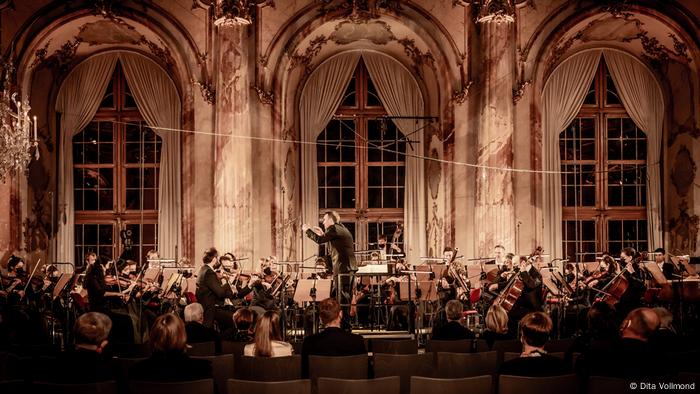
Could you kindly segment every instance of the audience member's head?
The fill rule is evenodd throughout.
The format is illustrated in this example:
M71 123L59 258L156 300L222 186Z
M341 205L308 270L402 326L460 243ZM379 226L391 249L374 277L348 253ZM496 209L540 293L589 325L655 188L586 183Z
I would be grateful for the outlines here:
M251 331L254 321L254 313L250 309L246 308L240 308L233 314L234 327L240 332Z
M176 314L168 313L157 317L149 333L151 346L154 352L168 352L177 351L184 352L186 348L187 337L184 323Z
M537 349L542 349L546 343L553 326L551 319L546 313L540 312L535 312L525 315L519 323L519 328L521 335L521 341L524 347L528 346Z
M78 318L75 324L75 346L80 349L87 350L91 350L100 353L108 343L108 337L112 327L112 321L107 315L96 312L90 312L82 315Z
M278 314L272 311L267 311L257 321L255 329L255 356L271 357L272 353L273 341L280 341L282 338Z
M646 342L654 333L659 328L660 322L659 316L655 313L653 309L647 308L637 308L628 313L622 324L620 329L622 338L635 339Z
M459 321L462 317L463 307L462 303L458 300L451 300L447 302L445 307L446 315L448 321Z
M192 303L187 305L184 310L184 314L185 322L189 323L190 322L196 322L201 324L204 321L203 316L204 311L202 305L198 303Z
M489 309L486 316L485 323L488 330L498 334L506 334L508 331L508 315L504 308L497 304L493 304Z
M657 314L660 323L659 328L660 329L674 330L673 325L673 315L668 309L661 307L657 307L652 310Z
M321 301L319 305L319 314L321 322L327 327L340 327L340 323L342 316L342 312L339 303L333 298L328 298Z
M608 303L599 301L594 303L587 312L587 322L589 333L594 337L615 337L617 334L617 321L615 308Z

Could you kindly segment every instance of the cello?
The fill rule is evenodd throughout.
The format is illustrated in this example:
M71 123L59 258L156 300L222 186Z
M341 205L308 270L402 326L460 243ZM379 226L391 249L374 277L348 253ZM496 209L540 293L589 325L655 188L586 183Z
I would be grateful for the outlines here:
M636 270L640 269L638 265L640 262L646 259L646 253L642 253L633 258L631 262L627 263L621 270L601 291L605 295L599 300L606 303L614 307L620 300L628 289L630 284L628 279L624 274L625 272L632 273L628 268L631 265L637 264Z
M521 273L518 273L513 276L501 294L496 299L494 303L504 308L509 313L522 294L525 288L525 284L521 278ZM541 246L538 246L531 255L526 257L525 260L527 261L542 254L543 250Z

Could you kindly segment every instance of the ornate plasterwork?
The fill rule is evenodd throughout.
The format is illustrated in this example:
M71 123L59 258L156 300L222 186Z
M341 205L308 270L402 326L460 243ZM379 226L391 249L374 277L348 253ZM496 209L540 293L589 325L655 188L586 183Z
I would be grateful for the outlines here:
M696 251L698 230L700 229L700 216L688 214L688 201L682 200L678 207L679 211L679 218L671 218L669 224L671 236L670 241L671 246L670 250L675 254L684 254Z
M312 70L312 61L319 54L321 50L329 41L339 45L346 45L359 40L368 40L378 45L385 45L391 42L396 42L402 46L406 55L411 59L413 68L418 75L422 74L421 67L426 66L436 71L435 60L432 54L428 51L423 52L416 44L414 39L406 38L397 38L391 30L391 28L386 22L374 20L346 20L338 22L330 36L320 35L313 38L302 52L297 50L290 56L289 71L302 65L307 76Z
M318 11L321 16L325 16L329 14L341 13L342 17L355 21L366 21L379 18L382 12L397 12L402 9L399 0L316 0L322 4Z
M274 102L274 93L271 91L267 91L265 90L261 87L257 85L253 84L251 84L251 89L252 89L257 93L259 101L263 104L268 105L272 105Z
M216 100L216 91L211 81L194 81L193 79L192 83L199 88L203 98L208 104L213 105Z
M671 178L671 182L675 188L678 195L682 197L686 196L690 190L694 182L697 169L696 163L694 161L691 153L685 145L681 145L676 155L674 155L674 161L670 176Z
M485 22L489 21L498 22L504 22L508 23L514 21L515 11L511 0L485 0L480 6L478 14L478 22Z
M525 88L531 84L531 80L527 80L523 81L519 81L515 89L513 89L513 104L517 104L523 96L525 91Z

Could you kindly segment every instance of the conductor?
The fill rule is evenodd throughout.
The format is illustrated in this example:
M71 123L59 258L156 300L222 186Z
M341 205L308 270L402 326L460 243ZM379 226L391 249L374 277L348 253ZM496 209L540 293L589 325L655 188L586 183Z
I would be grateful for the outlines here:
M350 325L348 320L346 320L346 316L350 316L349 310L352 297L352 292L354 280L353 274L357 271L357 265L354 253L354 243L352 235L346 227L341 224L339 214L334 211L326 211L323 217L323 224L325 231L318 227L312 228L306 224L302 225L302 229L308 237L318 244L328 243L332 262L335 287L336 292L340 290L340 301L343 311L343 328L349 329Z

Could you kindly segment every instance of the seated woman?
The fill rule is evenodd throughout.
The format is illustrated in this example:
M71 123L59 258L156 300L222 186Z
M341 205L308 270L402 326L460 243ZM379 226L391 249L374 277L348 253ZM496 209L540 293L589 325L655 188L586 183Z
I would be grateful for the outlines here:
M222 335L222 339L226 341L239 342L243 342L245 343L253 341L253 324L255 315L254 315L253 311L247 308L240 308L233 314L233 321L234 327L225 331Z
M482 338L486 340L489 348L493 348L494 342L500 340L508 340L515 339L514 333L509 332L508 326L509 322L508 314L502 306L495 304L488 309L485 321L486 329L482 335Z
M150 344L153 352L150 358L134 364L129 370L129 379L136 381L150 381L169 382L188 381L212 378L212 369L210 361L190 358L185 352L187 340L184 322L176 314L169 313L160 316L156 319L150 331Z
M282 338L279 321L279 315L275 312L271 311L267 311L259 318L256 324L254 342L245 346L244 351L244 356L277 357L291 356L293 352L292 345L281 340Z

